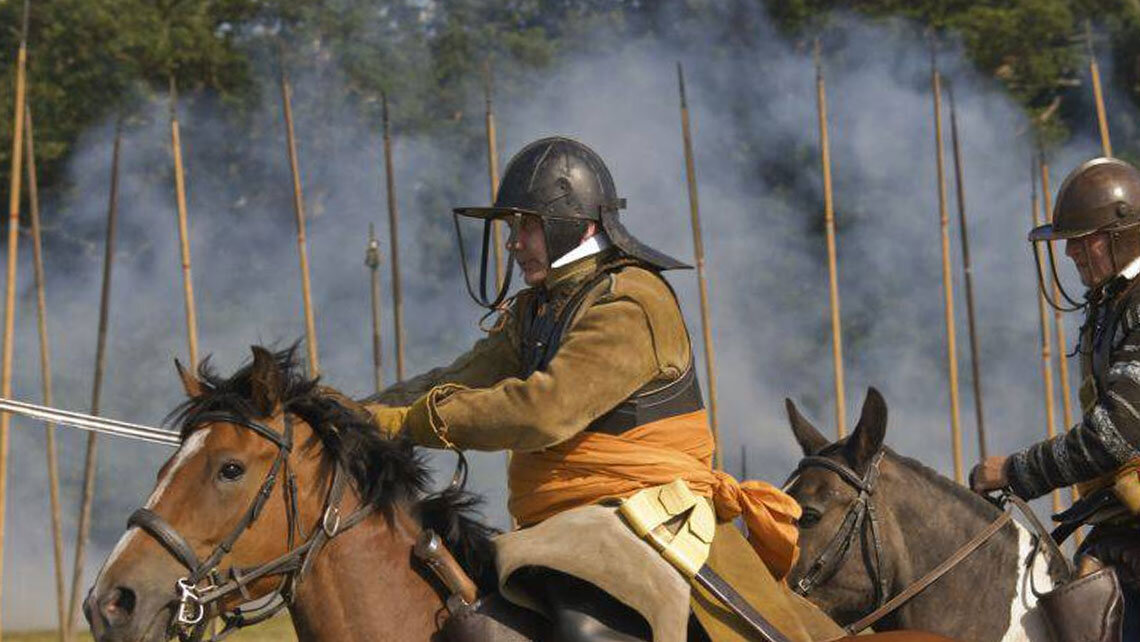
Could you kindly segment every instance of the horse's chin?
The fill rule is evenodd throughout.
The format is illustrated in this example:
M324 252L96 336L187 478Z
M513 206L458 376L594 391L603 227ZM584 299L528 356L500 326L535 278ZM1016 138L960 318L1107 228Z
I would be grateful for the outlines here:
M172 631L171 624L174 611L173 607L168 606L158 610L153 617L147 627L135 642L165 642L176 637L170 632Z

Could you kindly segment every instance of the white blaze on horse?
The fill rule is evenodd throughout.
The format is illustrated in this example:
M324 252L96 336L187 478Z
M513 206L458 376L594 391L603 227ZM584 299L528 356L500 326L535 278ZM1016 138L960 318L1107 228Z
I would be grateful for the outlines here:
M789 581L840 624L851 625L909 586L1001 517L1001 509L915 460L898 455L884 445L888 409L881 395L873 388L868 391L856 429L846 439L831 443L787 400L791 428L805 455L787 490L804 507L800 525L801 556ZM1028 567L1035 541L1034 534L1012 521L935 582L874 625L875 630L919 629L975 642L1050 642L1043 615L1037 608L1033 587L1042 593L1053 586L1043 558Z

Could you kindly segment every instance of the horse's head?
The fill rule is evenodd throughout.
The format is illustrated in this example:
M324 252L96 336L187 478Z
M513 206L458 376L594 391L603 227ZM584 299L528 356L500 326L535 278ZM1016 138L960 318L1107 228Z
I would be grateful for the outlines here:
M145 506L132 516L130 525L103 566L83 608L98 642L154 641L195 630L195 623L248 601L293 588L288 581L307 556L296 556L282 568L255 569L302 548L325 532L333 534L347 522L350 511L363 503L382 507L417 492L424 474L409 445L383 440L365 426L339 429L353 420L347 407L317 392L316 383L297 374L291 350L276 354L254 347L252 362L225 380L202 368L197 376L178 368L189 399L176 412L183 438L181 446L159 471L156 485ZM362 453L373 458L380 474L364 469ZM341 491L345 497L343 512L339 507Z
M791 400L785 401L793 433L805 455L793 476L788 491L804 508L799 522L801 555L790 575L791 584L838 621L852 621L872 610L884 589L885 579L881 549L881 538L885 537L882 520L890 516L874 513L879 503L867 511L881 479L892 476L894 463L884 456L883 442L886 430L887 406L880 393L872 387L866 397L858 424L850 435L834 443L825 438L798 410Z

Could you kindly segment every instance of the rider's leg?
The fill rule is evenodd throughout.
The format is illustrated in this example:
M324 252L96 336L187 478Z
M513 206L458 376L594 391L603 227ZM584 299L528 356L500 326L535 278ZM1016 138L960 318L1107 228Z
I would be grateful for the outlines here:
M1140 640L1140 588L1126 585L1123 588L1125 614L1122 640Z
M545 602L552 621L556 641L561 642L639 642L652 640L652 632L648 624L640 614L590 583L564 573L545 568L530 568L524 570L526 586Z

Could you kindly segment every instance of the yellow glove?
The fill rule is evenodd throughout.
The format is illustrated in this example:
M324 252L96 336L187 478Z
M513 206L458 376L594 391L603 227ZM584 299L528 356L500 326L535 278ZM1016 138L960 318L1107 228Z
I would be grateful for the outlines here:
M393 438L399 435L404 430L405 420L410 407L393 407L377 404L368 406L368 411L372 414L374 424L382 435L388 438Z

